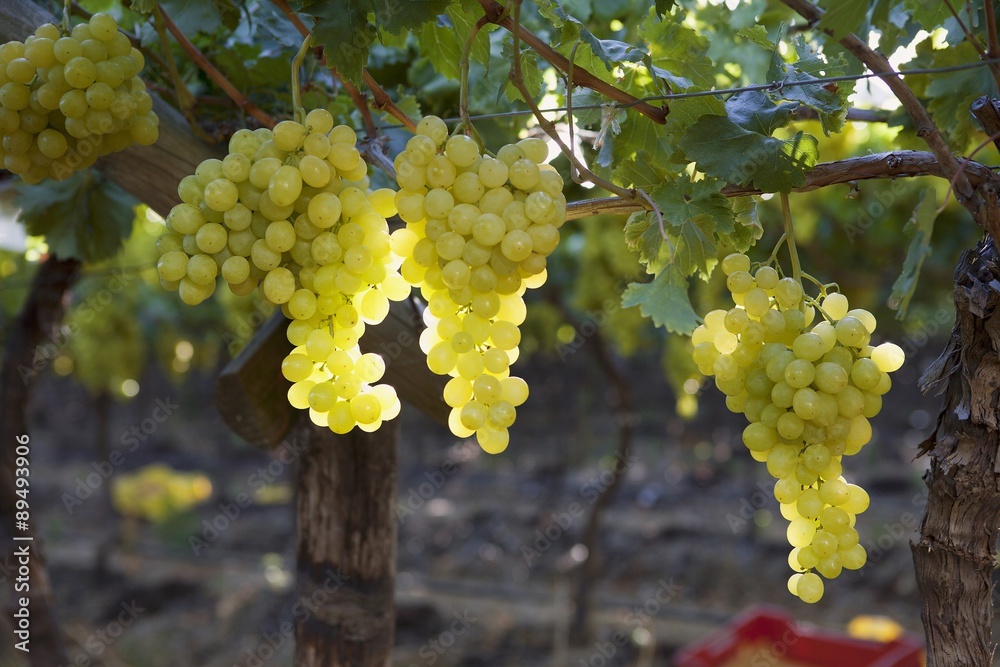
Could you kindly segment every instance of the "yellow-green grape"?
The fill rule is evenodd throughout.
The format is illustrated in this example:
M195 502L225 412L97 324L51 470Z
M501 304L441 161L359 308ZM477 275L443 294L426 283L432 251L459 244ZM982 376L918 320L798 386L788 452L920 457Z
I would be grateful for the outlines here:
M296 353L292 353L285 358L282 363L282 373L285 378L292 382L300 382L308 379L313 374L314 368L313 362L305 355Z
M556 249L565 218L566 204L561 176L543 162L549 157L546 142L532 138L500 148L496 158L482 155L478 142L465 135L448 136L445 124L434 116L419 121L417 132L394 161L400 190L392 202L407 227L388 237L390 251L403 257L400 269L401 278L420 288L427 302L428 329L419 339L430 369L437 374L454 376L445 389L445 400L453 409L448 425L458 438L475 434L484 451L495 453L506 448L517 407L527 399L527 387L521 379L508 377L511 363L517 358L521 324L526 314L522 291L543 285L546 277L546 257ZM373 291L364 294L362 308L370 307L364 301L377 299ZM394 286L392 291L405 296L404 289ZM389 288L381 290L386 298L392 298ZM386 307L378 296L380 309Z
M824 592L824 587L822 579L816 573L806 573L801 575L797 582L796 589L796 593L800 599L804 602L812 604L817 602L821 599Z
M874 348L869 345L876 323L869 311L850 309L846 297L836 292L817 301L821 311L812 307L798 282L765 265L754 272L748 256L736 252L723 259L722 265L736 308L712 310L692 334L693 358L701 373L714 376L717 387L727 395L727 406L750 420L742 436L753 459L766 463L768 471L775 479L774 495L781 505L782 516L790 522L786 534L793 549L787 561L795 573L789 581L789 591L810 603L820 600L824 588L821 577L834 578L844 569L860 568L867 558L854 525L858 514L868 509L869 497L861 488L844 480L842 458L856 453L872 439L871 419L882 409L882 395L892 387L888 373L899 369L905 359L901 348L889 342ZM499 425L504 411L491 409Z
M46 178L61 180L93 165L100 156L126 148L133 143L148 145L157 141L158 121L143 83L137 76L144 64L143 56L118 29L115 19L109 14L97 13L85 24L77 25L68 35L52 24L41 25L24 42L8 41L0 53L0 166L20 176L24 182L36 183ZM198 296L185 289L192 298Z
M405 299L411 288L398 272L399 259L393 252L385 216L395 214L391 191L366 192L358 187L344 188L342 181L365 170L358 157L353 131L343 126L334 127L332 117L325 109L307 113L306 126L286 122L275 130L237 131L229 141L229 154L224 160L207 159L177 187L183 202L168 215L168 232L157 244L163 274L170 279L182 274L184 280L163 280L166 287L176 286L187 303L197 303L211 294L215 274L221 272L235 294L246 295L259 285L265 298L283 305L283 313L295 319L287 328L287 337L299 350L298 366L294 357L283 370L296 384L288 395L292 406L309 410L313 422L343 433L357 426L370 430L399 414L399 400L391 386L376 390L364 384L380 380L385 368L380 358L362 356L357 346L366 322L382 321L388 312L388 301ZM371 419L371 400L360 399L358 416L352 413L350 401L368 392L380 406L377 418ZM80 55L72 43L66 43L66 61ZM64 106L82 102L74 96ZM359 274L348 272L344 260Z
M892 343L883 343L875 348L871 354L871 359L878 367L882 372L887 373L896 371L901 367L905 359L905 355L902 349L898 346Z

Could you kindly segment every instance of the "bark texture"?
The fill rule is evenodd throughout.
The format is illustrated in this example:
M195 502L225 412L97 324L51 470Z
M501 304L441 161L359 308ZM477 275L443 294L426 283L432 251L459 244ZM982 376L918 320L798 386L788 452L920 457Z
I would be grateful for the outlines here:
M298 556L298 599L316 611L297 621L295 663L297 667L381 667L391 665L395 618L394 596L397 548L396 504L398 421L386 422L376 433L368 434L356 429L343 437L313 426L305 419L295 428L301 455L297 483Z
M956 323L945 351L920 380L925 393L945 394L935 433L923 444L923 452L930 457L930 467L925 476L929 495L918 541L912 547L926 633L928 667L986 666L992 664L992 576L995 566L994 550L1000 513L1000 470L997 466L1000 443L1000 298L1000 268L995 244L991 239L964 254L955 273Z

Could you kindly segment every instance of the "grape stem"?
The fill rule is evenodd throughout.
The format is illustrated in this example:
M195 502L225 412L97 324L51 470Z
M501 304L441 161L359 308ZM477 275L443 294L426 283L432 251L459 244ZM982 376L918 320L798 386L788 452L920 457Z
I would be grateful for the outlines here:
M292 103L295 120L304 124L305 120L305 111L301 103L300 71L304 61L306 53L309 51L311 35L306 35L297 53L292 60L291 73Z
M485 16L478 20L471 30L464 46L460 64L461 69L459 114L467 134L472 136L480 146L481 151L485 148L481 138L473 125L468 111L469 103L469 74L471 49L475 40L481 29L489 22Z
M820 290L820 296L824 296L826 292L825 288L826 286L817 279L809 274L802 271L801 277L806 279L815 284Z
M789 253L793 279L797 281L801 288L802 280L802 274L799 259L795 242L793 226L787 193L780 193L781 208L784 222L785 235Z
M335 67L327 63L325 54L321 48L317 48L317 56L321 63L328 68L333 79L338 82L349 96L361 115L362 120L368 138L375 138L378 133L365 96L352 82L343 79ZM285 0L273 0L274 4L281 10L303 37L309 37L311 33L308 28L298 15L294 12Z
M820 305L818 299L814 299L810 297L806 297L806 301L808 305L812 306L818 312L829 322L832 324L834 323L834 319L826 313Z
M781 237L780 237L767 260L764 264L766 265L770 265L776 261L777 255L783 246L787 239L787 233L782 233Z
M68 35L72 28L70 19L72 7L72 0L65 0L64 4L63 15L62 24L63 22L63 31Z

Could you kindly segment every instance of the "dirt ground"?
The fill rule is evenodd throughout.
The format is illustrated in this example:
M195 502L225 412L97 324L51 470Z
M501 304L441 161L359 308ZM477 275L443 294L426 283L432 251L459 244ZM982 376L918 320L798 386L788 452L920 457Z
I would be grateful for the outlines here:
M602 576L595 584L594 642L570 647L568 633L575 577L584 551L577 543L597 492L607 481L617 427L605 393L609 384L584 359L537 361L528 374L533 396L519 414L509 451L492 458L415 413L404 409L400 462L397 648L394 663L400 666L669 665L674 652L755 604L775 605L798 619L839 630L858 613L885 615L919 634L920 612L909 547L923 509L922 462L911 459L933 425L937 401L920 396L914 387L918 372L933 356L927 351L909 362L894 378L894 389L876 423L876 440L845 466L849 476L870 491L873 506L858 522L870 563L831 582L821 603L809 607L787 594L785 524L770 493L766 471L748 456L740 442L741 419L726 412L714 389L703 394L699 416L688 423L674 416L674 399L651 359L630 363L641 414L634 457L603 520L599 554ZM108 505L105 482L69 512L64 501L99 463L93 399L69 381L50 376L40 384L32 406L35 500L44 499L34 518L45 540L61 622L70 639L72 665L117 667L279 667L293 664L290 623L309 610L294 592L294 533L290 467L232 437L211 407L212 374L204 374L178 387L155 375L142 379L140 395L111 411L109 447L125 454L115 475L155 462L206 473L213 483L213 498L193 511L158 526L121 519ZM121 438L153 414L158 401L168 399L179 406L130 452ZM255 499L217 533L205 530L241 492ZM270 466L271 481L259 487L255 473ZM191 537L205 540L192 549Z

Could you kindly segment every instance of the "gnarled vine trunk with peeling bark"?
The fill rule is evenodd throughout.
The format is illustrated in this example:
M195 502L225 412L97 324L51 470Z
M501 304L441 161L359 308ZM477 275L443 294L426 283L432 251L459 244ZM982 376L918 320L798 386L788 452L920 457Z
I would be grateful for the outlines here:
M1000 442L1000 268L996 246L991 239L964 254L955 272L956 322L946 349L920 381L925 393L944 393L944 400L935 431L923 446L931 465L925 476L929 494L919 540L912 547L926 633L928 667L986 666L992 664L992 574L995 567L994 551L1000 514L1000 471L997 467Z

